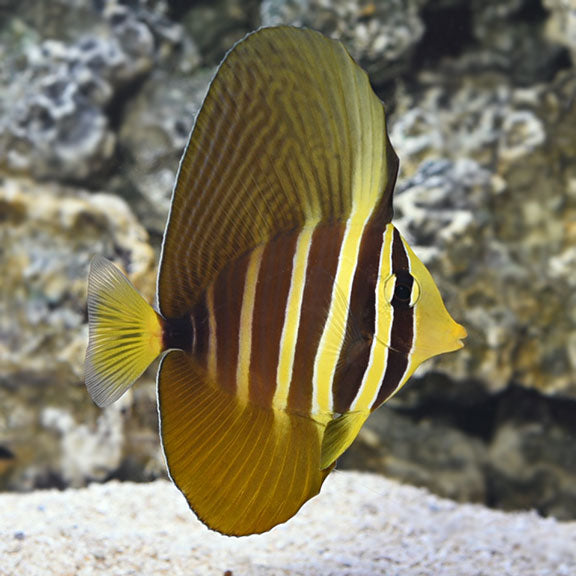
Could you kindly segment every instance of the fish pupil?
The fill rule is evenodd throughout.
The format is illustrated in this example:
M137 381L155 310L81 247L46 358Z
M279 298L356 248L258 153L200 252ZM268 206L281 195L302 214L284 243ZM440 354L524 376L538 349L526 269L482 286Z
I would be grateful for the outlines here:
M394 298L402 302L406 302L410 301L411 295L411 287L406 284L401 283L397 283L395 287L394 294Z

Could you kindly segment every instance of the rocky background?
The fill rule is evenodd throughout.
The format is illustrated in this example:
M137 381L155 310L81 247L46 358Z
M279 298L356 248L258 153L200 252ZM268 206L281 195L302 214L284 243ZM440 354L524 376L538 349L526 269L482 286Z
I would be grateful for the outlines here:
M454 317L469 329L465 350L428 362L399 396L375 413L339 467L377 471L452 498L511 509L530 508L565 520L576 516L576 0L143 0L0 0L0 489L9 490L72 486L111 479L149 480L165 474L156 428L154 370L120 402L103 411L93 406L82 384L83 356L87 340L85 301L87 265L95 252L118 262L148 297L153 298L158 252L178 161L215 66L234 42L258 26L285 23L308 26L342 40L369 75L388 109L391 139L402 162L396 200L396 223L431 270Z

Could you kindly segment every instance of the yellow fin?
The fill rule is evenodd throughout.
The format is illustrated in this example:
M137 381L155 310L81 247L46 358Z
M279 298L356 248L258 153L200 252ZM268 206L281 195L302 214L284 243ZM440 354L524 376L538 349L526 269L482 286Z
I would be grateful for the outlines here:
M353 442L369 414L365 412L350 412L340 416L329 422L326 429L322 443L321 462L320 467L324 469L331 467L342 454Z
M367 75L351 58L342 44L313 31L282 26L261 29L243 39L228 53L211 84L180 165L163 247L158 286L160 311L167 318L178 317L189 311L202 293L226 264L278 234L320 221L345 222L353 212L362 223L371 213L377 221L388 222L392 215L392 192L399 163L387 136L384 107L372 89Z
M148 366L162 351L162 319L142 297L126 277L109 260L96 255L91 261L88 284L89 343L86 355L85 368L85 380L88 391L94 402L101 407L109 405L125 393Z
M170 476L184 495L193 511L208 527L224 534L239 536L265 532L292 517L306 501L318 493L329 470L320 471L320 449L323 426L311 419L240 402L238 398L212 384L192 358L181 351L171 351L162 361L158 382L161 435Z

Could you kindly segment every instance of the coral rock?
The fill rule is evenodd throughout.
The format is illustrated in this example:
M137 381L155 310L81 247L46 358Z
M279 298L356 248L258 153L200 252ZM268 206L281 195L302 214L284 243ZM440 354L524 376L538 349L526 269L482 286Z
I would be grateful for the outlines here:
M147 240L147 235L122 199L104 194L91 194L11 179L0 184L0 266L3 272L0 281L0 426L2 441L15 455L15 465L9 471L3 483L21 488L64 482L78 484L89 478L103 478L118 468L123 452L125 403L112 408L110 413L100 411L91 405L83 384L83 361L87 338L85 302L87 270L91 256L97 253L111 258L127 272L138 287L150 298L154 290L154 252Z

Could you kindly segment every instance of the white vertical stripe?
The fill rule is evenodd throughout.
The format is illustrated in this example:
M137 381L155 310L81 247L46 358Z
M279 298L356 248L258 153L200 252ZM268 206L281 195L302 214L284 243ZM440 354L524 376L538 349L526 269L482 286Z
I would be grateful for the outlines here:
M308 225L299 233L293 258L291 280L280 341L275 393L273 399L273 406L280 410L284 410L287 404L288 396L293 370L294 359L302 309L302 305L308 261L314 231L317 224L315 221L312 225Z
M264 250L264 244L255 248L250 255L243 288L242 302L238 335L238 352L236 378L237 391L237 395L240 401L245 404L249 401L250 378L250 367L252 348L252 341L255 299L257 283Z

